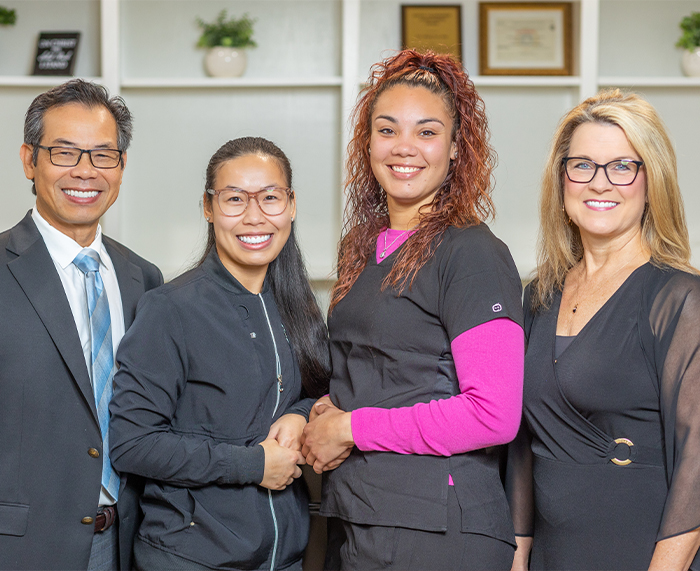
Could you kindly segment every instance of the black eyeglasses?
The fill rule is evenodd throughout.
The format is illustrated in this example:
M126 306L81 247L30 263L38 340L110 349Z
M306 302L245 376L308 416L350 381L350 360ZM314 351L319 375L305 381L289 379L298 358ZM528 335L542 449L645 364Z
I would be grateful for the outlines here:
M240 189L236 189L228 188L219 190L207 189L206 192L214 196L217 196L220 209L225 216L238 216L244 213L250 202L251 198L255 200L263 213L269 216L275 216L283 213L287 207L289 200L294 194L290 188L274 187L254 192L250 192Z
M36 145L36 147L49 151L51 163L55 166L66 167L72 167L77 166L85 152L89 155L91 163L95 168L104 169L111 169L119 166L123 151L114 149L82 149L73 147L57 146L48 147L40 145Z
M561 160L564 165L567 176L571 182L580 183L590 183L595 177L599 168L603 169L608 180L612 184L616 186L624 186L631 185L636 179L640 168L644 165L643 161L627 160L615 160L603 165L596 163L591 160L579 157L565 157Z

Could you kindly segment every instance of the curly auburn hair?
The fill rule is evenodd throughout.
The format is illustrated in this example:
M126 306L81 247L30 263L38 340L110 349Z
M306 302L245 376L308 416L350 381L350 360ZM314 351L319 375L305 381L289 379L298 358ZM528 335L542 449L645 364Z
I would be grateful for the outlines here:
M493 185L492 172L495 162L495 153L489 143L489 131L483 102L462 66L449 56L427 52L422 54L412 50L404 50L372 67L369 79L353 112L354 134L348 146L347 175L345 186L347 198L342 236L338 250L338 278L331 295L330 311L349 292L376 247L376 239L382 228L390 225L386 195L374 175L371 167L369 149L372 130L372 116L378 99L386 90L399 85L427 89L441 98L452 121L452 140L457 151L456 159L450 161L448 173L427 209L419 214L419 222L414 233L399 254L382 287L394 286L400 294L406 286L410 288L418 271L428 261L448 226L466 227L492 218L495 213L491 195Z

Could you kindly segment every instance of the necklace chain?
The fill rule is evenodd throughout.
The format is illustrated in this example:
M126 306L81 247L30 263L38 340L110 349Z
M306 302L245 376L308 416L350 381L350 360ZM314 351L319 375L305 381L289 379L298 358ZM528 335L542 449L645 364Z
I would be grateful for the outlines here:
M618 275L626 268L639 256L641 252L637 252L634 256L627 261L627 262L620 266L618 270L608 277L602 280L598 285L593 288L593 294L597 293L601 288L604 285L608 283L612 280ZM581 277L576 282L575 298L579 298L579 293ZM572 309L572 313L575 314L581 301L577 300ZM583 272L583 269L580 270Z
M379 257L382 259L385 257L387 249L392 246L401 238L411 231L411 229L403 231L387 246L387 236L389 232L389 228L387 228L384 233L384 247L382 252Z

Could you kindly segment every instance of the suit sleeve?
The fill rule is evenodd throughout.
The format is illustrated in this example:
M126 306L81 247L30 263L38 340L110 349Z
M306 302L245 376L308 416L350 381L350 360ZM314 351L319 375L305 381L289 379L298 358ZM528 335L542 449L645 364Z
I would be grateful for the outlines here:
M177 308L159 291L147 293L141 300L135 321L121 342L117 355L119 369L114 378L114 393L110 406L110 457L115 469L121 472L133 473L174 485L195 486L215 483L222 484L260 484L264 471L264 449L260 446L237 446L216 441L206 435L178 432L175 423L178 399L185 387L188 376L188 356L185 335L179 319Z

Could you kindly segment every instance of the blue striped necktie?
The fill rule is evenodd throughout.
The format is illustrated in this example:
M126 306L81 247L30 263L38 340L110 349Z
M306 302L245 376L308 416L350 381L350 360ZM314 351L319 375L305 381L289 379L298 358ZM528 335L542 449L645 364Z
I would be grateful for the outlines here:
M119 489L119 476L113 468L109 459L109 444L108 435L109 413L108 407L113 393L112 381L114 372L114 365L110 315L107 295L99 270L99 254L91 249L85 248L76 257L73 262L85 275L87 302L90 323L92 368L91 375L103 445L103 455L102 485L116 501Z

